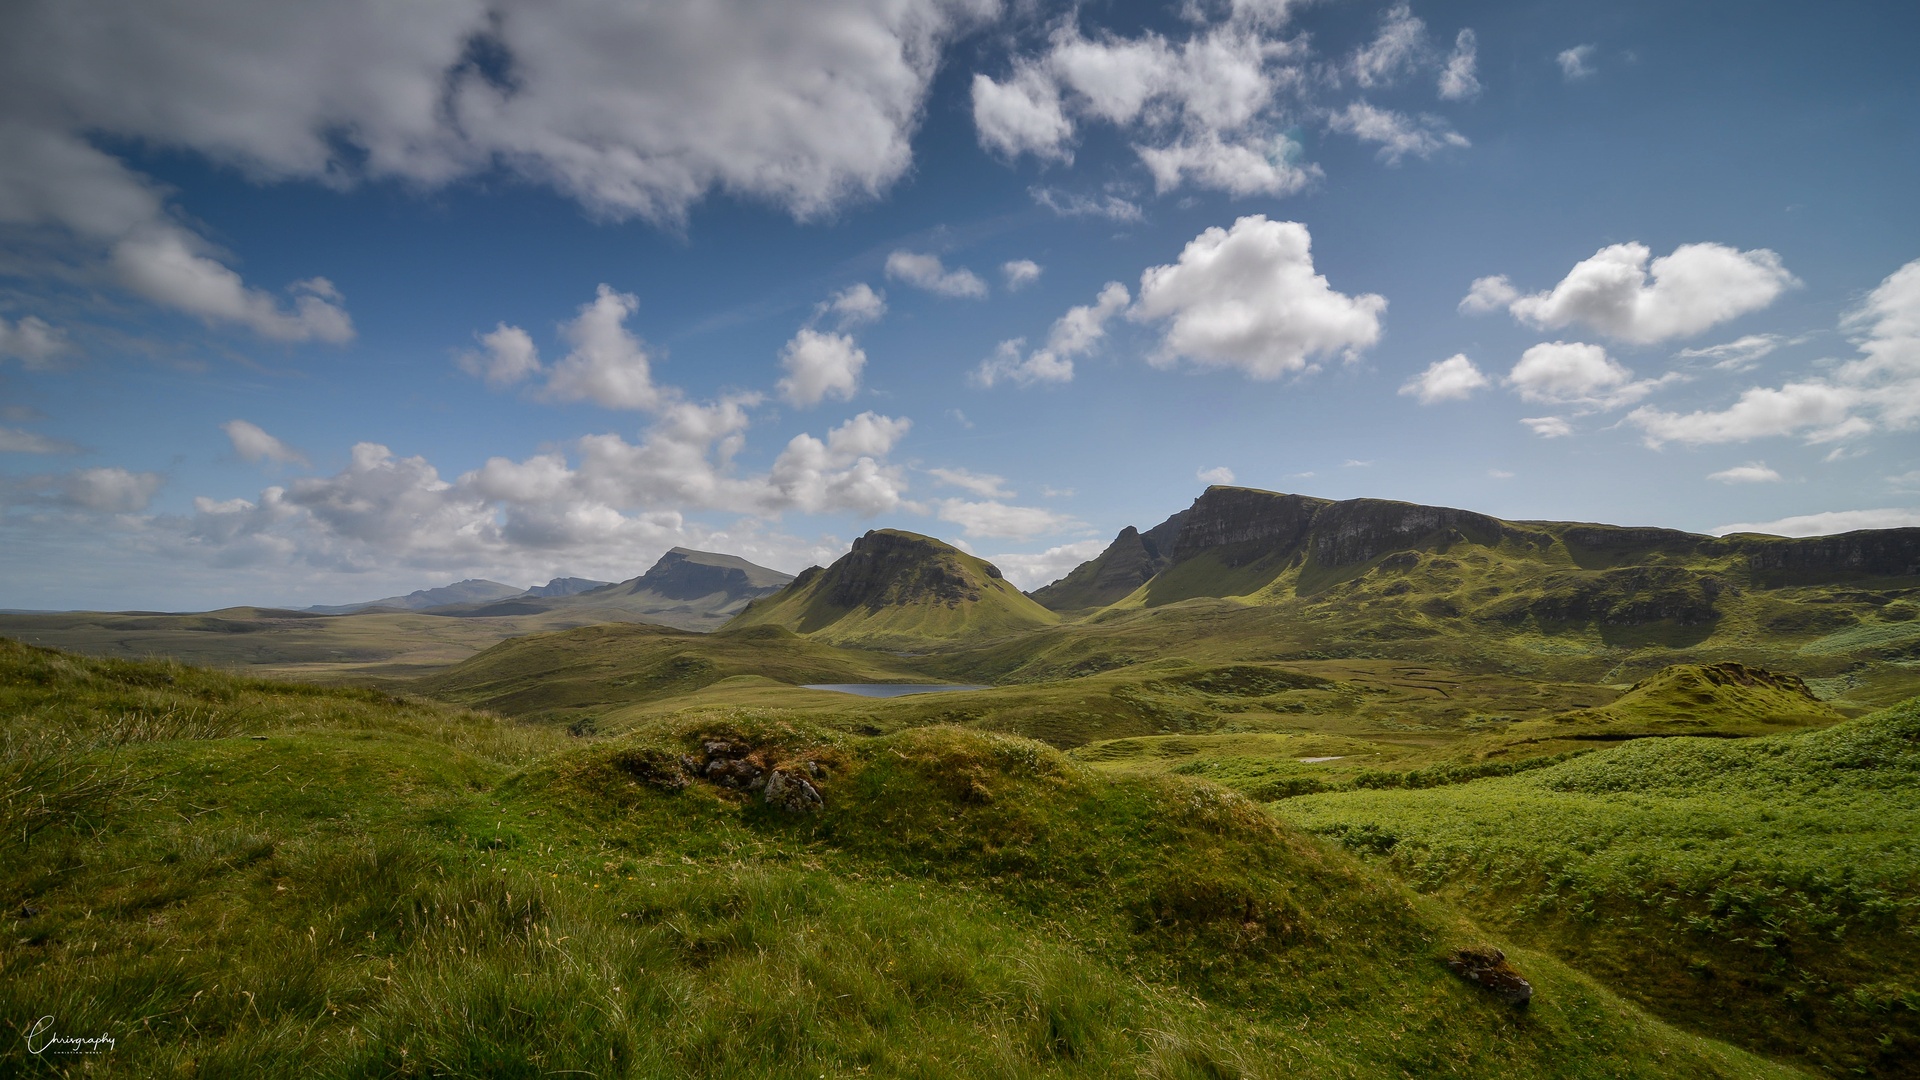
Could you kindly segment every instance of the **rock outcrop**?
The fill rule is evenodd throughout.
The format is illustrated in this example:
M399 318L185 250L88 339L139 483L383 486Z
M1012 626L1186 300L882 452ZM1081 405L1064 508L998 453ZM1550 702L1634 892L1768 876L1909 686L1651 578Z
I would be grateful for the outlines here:
M1490 946L1473 946L1457 950L1444 961L1449 969L1466 980L1489 991L1509 1005L1520 1006L1527 1004L1533 995L1533 990L1529 982L1507 960L1503 951Z
M1183 510L1144 534L1132 526L1125 528L1100 556L1081 565L1065 577L1032 593L1034 599L1051 610L1066 611L1102 607L1124 598L1170 564L1173 544L1187 515Z

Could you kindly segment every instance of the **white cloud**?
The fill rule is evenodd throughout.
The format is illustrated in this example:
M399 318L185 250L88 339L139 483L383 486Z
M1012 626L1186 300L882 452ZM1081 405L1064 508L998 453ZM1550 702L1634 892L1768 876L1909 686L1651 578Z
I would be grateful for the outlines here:
M960 468L933 467L923 471L944 485L961 488L983 498L996 499L1010 498L1015 494L1005 488L1005 478L996 475L976 473Z
M1482 314L1506 308L1521 295L1512 285L1506 275L1495 275L1476 279L1472 283L1468 294L1459 302L1458 311L1471 314Z
M1742 251L1717 243L1684 244L1670 255L1649 260L1652 251L1642 243L1609 245L1576 265L1552 290L1521 296L1504 277L1480 278L1459 307L1466 312L1484 312L1503 305L1520 321L1549 330L1579 323L1621 340L1645 344L1691 335L1733 318L1766 307L1785 290L1799 284L1770 249Z
M863 282L852 285L834 295L822 307L820 314L832 313L836 318L841 329L877 322L888 312L884 294L877 292Z
M1723 536L1735 533L1756 533L1795 537L1825 535L1868 529L1920 527L1920 509L1885 508L1881 509L1828 512L1789 517L1769 522L1722 525L1709 530L1713 535Z
M54 366L60 357L73 351L64 331L35 316L26 316L11 324L0 317L0 359L18 359L26 370L45 370Z
M1775 351L1785 341L1779 334L1763 333L1744 336L1733 341L1707 347L1683 349L1674 355L1681 359L1704 359L1713 361L1713 367L1720 370L1741 371L1751 367L1759 359Z
M1573 429L1568 421L1562 418L1553 416L1531 418L1523 418L1520 422L1528 427L1533 434L1543 438L1554 438L1567 437L1573 435Z
M1231 469L1225 466L1220 466L1212 468L1204 468L1196 471L1196 479L1210 485L1232 485L1235 481L1235 475Z
M811 407L829 396L849 401L857 391L866 356L850 336L802 327L781 351L781 365L788 375L777 384L783 398L796 406Z
M1448 100L1464 100L1476 97L1482 89L1477 76L1477 37L1472 29L1462 29L1457 34L1453 51L1449 54L1439 77L1438 86L1439 97Z
M1013 506L995 500L977 501L950 498L939 501L937 515L942 520L960 525L965 536L972 538L994 538L1024 540L1079 527L1083 524L1068 516L1041 508Z
M1899 476L1889 476L1885 478L1887 483L1892 490L1903 492L1920 492L1920 470L1915 470Z
M241 460L249 462L268 461L285 464L311 465L305 455L252 423L239 419L234 419L220 426L230 439L235 453Z
M1495 469L1489 469L1487 475L1491 478L1504 480L1514 478L1516 474L1510 471Z
M1107 322L1126 308L1131 298L1125 287L1117 282L1108 282L1098 295L1094 304L1074 306L1053 324L1045 347L1023 356L1024 338L1001 342L994 355L983 362L972 375L972 380L983 387L993 387L997 382L1010 381L1022 387L1041 382L1069 382L1074 374L1073 358L1089 353L1105 336Z
M497 388L511 385L542 371L537 349L530 336L521 328L500 322L493 331L477 336L484 351L464 350L456 355L455 362L463 371Z
M1562 51L1557 55L1556 60L1565 80L1570 82L1585 79L1595 74L1596 70L1590 62L1596 50L1596 46L1592 44L1583 44Z
M1636 409L1625 420L1642 428L1648 445L1656 447L1670 440L1690 444L1738 442L1764 437L1792 434L1812 429L1809 442L1826 442L1861 433L1866 422L1851 414L1866 398L1857 390L1820 381L1789 383L1777 389L1756 387L1745 391L1735 404L1721 411L1701 410L1686 414L1662 411L1649 406Z
M1089 216L1103 217L1118 222L1138 222L1145 219L1139 205L1111 194L1097 197L1074 193L1066 193L1035 186L1029 193L1036 203L1060 216L1072 217Z
M1463 148L1471 145L1467 139L1453 130L1439 117L1424 115L1417 120L1406 115L1375 107L1364 100L1359 100L1332 114L1328 122L1333 130L1354 136L1362 141L1379 143L1378 159L1395 166L1408 154L1424 159L1447 146Z
M1236 141L1225 140L1216 132L1209 131L1160 147L1136 146L1136 151L1155 179L1157 193L1166 194L1192 179L1198 186L1225 191L1238 196L1265 195L1277 197L1296 193L1323 175L1318 165L1299 166L1300 146L1284 135L1252 136Z
M1743 465L1733 467L1707 475L1707 479L1729 484L1779 482L1784 478L1777 471L1767 466L1762 462L1750 462Z
M1032 591L1058 580L1081 564L1099 555L1106 548L1106 541L1088 540L1053 547L1036 554L1000 554L989 556L989 561L1001 569L1006 579L1022 590Z
M1186 245L1176 264L1153 267L1142 273L1139 301L1127 314L1138 321L1170 320L1153 363L1168 367L1183 358L1201 367L1234 367L1259 380L1315 368L1314 357L1339 354L1350 360L1379 340L1386 299L1372 293L1353 297L1332 290L1323 276L1314 273L1309 232L1304 225L1254 215L1238 219L1230 230L1212 226Z
M0 477L0 500L8 504L57 507L70 510L122 514L132 514L145 510L153 497L166 482L165 475L148 472L134 472L118 467L94 467L62 473L20 477Z
M1635 382L1631 371L1608 355L1603 347L1586 343L1554 341L1529 347L1504 381L1515 389L1525 401L1558 404L1576 404L1599 409L1610 409L1638 400L1674 376Z
M1492 385L1487 377L1465 354L1457 354L1446 359L1435 362L1400 388L1399 394L1409 396L1417 396L1423 406L1445 401L1466 399L1476 390Z
M1355 53L1350 65L1354 79L1363 88L1392 86L1397 77L1413 67L1426 49L1423 21L1412 15L1409 4L1401 3L1384 13L1381 27L1374 39Z
M1717 443L1802 433L1808 443L1834 442L1870 433L1878 428L1898 431L1920 423L1920 259L1890 274L1842 323L1863 356L1838 366L1830 378L1811 378L1786 383L1779 388L1753 387L1725 410L1701 410L1682 415L1644 407L1626 417L1645 431L1647 443L1656 447L1664 442Z
M267 339L288 342L323 341L342 345L355 337L351 319L338 304L340 294L324 277L295 282L289 289L292 311L284 310L279 300L264 291L246 286L237 273L199 250L205 246L197 237L177 227L143 227L114 246L109 263L122 285L143 297L212 322L230 322L244 325Z
M1073 125L1063 111L1059 88L1053 79L1032 63L1021 63L1007 82L998 82L984 74L975 74L972 83L973 116L981 147L1013 158L1024 152L1040 158L1071 163L1073 153L1066 145L1073 135Z
M81 452L81 448L75 444L62 440L57 440L40 433L12 427L0 426L0 453L59 454L75 454Z
M1355 459L1347 459L1341 466L1345 468L1364 468L1371 467L1374 462Z
M654 411L671 401L673 395L652 382L651 357L625 325L626 319L638 309L638 298L600 284L594 301L582 305L576 318L562 326L562 334L573 346L573 350L553 367L541 396L558 401L589 400L608 408Z
M1031 259L1017 259L1003 263L1001 270L1009 291L1016 291L1037 280L1042 275L1042 267Z
M947 270L938 256L897 250L889 255L885 267L888 279L901 280L922 289L943 296L959 298L985 298L988 292L986 284L970 270L963 268Z

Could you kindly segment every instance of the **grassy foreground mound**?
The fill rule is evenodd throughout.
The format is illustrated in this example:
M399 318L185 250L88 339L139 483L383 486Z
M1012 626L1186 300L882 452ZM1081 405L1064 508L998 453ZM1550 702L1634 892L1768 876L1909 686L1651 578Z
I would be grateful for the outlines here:
M1518 938L1561 955L1671 1019L1840 1073L1920 1077L1920 698L1820 731L1735 741L1682 738L1639 740L1516 776L1428 790L1355 791L1287 800L1274 806L1290 821L1373 855L1430 894L1447 898Z
M0 951L0 1018L11 1028L0 1069L8 1074L172 1076L1219 1077L1792 1077L1794 1071L1662 1024L1538 951L1508 949L1536 992L1519 1010L1448 972L1442 959L1486 938L1461 917L1219 788L1177 779L1108 779L1032 742L938 727L868 739L732 714L693 718L619 740L579 740L449 707L234 678L175 666L86 660L0 641L0 704L7 800L0 892L8 913ZM681 756L716 738L753 751L746 760L809 770L826 805L798 816L688 775ZM57 1034L113 1037L103 1054L54 1058L29 1053L23 1035L43 1015Z

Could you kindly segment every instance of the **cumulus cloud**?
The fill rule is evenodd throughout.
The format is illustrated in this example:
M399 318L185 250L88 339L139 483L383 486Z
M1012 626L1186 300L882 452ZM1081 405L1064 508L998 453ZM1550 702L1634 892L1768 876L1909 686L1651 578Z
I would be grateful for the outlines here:
M242 419L234 419L220 426L231 441L235 455L245 462L270 461L283 464L311 465L305 455L256 425Z
M1760 359L1776 350L1785 341L1779 334L1763 333L1744 336L1733 341L1706 347L1681 349L1675 356L1681 359L1702 359L1712 361L1713 368L1737 372L1747 369Z
M935 467L923 470L944 485L961 488L983 498L1000 499L1013 497L1014 493L1005 488L1005 478L996 475L976 473L960 468Z
M1022 590L1031 591L1057 581L1082 563L1098 556L1105 549L1106 541L1088 540L1053 547L1036 554L1000 554L989 556L989 561L1001 569L1006 579Z
M1325 277L1314 273L1307 227L1254 215L1238 219L1230 230L1212 226L1186 245L1177 263L1149 268L1142 275L1139 298L1128 317L1145 322L1168 322L1160 347L1151 359L1157 366L1169 366L1183 359L1202 367L1233 367L1258 380L1316 368L1315 357L1338 354L1350 360L1379 340L1386 299L1374 294L1349 296L1331 289Z
M1042 267L1031 259L1017 259L1003 263L1001 269L1008 291L1016 291L1037 280L1042 275Z
M1462 29L1457 33L1454 48L1447 58L1440 74L1438 84L1439 97L1448 100L1463 100L1477 97L1482 88L1477 76L1477 37L1472 29Z
M1714 535L1723 536L1735 533L1755 533L1793 537L1825 535L1869 529L1920 527L1920 509L1887 508L1878 509L1827 512L1789 517L1769 522L1728 524L1708 530Z
M993 356L982 362L972 375L972 380L980 386L989 388L1001 382L1010 382L1023 387L1042 382L1064 383L1072 380L1074 373L1073 358L1090 353L1106 335L1106 326L1111 318L1125 310L1131 298L1125 287L1117 282L1107 282L1092 305L1077 305L1054 322L1046 346L1023 355L1025 339L1002 341Z
M1144 220L1144 215L1137 204L1111 194L1093 196L1035 187L1029 193L1036 203L1060 216L1067 217L1096 216L1119 222L1138 222Z
M1529 428L1532 433L1543 438L1552 438L1569 437L1574 433L1570 423L1563 418L1554 416L1544 416L1532 418L1522 418L1520 422Z
M964 268L946 269L938 256L897 250L889 255L885 267L888 279L900 280L919 288L945 297L981 299L986 297L988 290L985 282L970 270Z
M803 328L781 349L781 364L787 375L778 384L779 393L790 403L803 407L817 405L827 396L849 401L858 390L860 376L866 362L866 355L848 335Z
M1300 145L1283 135L1255 136L1235 141L1223 139L1218 133L1209 131L1159 147L1136 147L1137 152L1156 182L1156 191L1163 194L1175 190L1190 180L1201 186L1241 196L1257 195L1282 196L1296 193L1323 175L1318 165L1299 166Z
M852 285L833 295L822 307L820 314L832 313L842 330L855 326L876 322L886 314L887 308L884 295L863 282Z
M1068 516L1041 508L1009 505L997 500L972 501L950 497L938 502L937 513L938 519L960 525L965 536L972 538L991 538L1025 540L1038 536L1058 533L1068 529L1081 527L1082 523Z
M973 116L981 147L1011 157L1030 152L1039 158L1071 162L1073 153L1066 145L1073 135L1073 125L1064 112L1058 84L1033 62L1020 63L1010 79L1001 83L984 74L975 74L972 84Z
M1555 404L1576 404L1599 409L1611 409L1638 400L1671 378L1634 381L1632 372L1607 354L1603 347L1586 343L1557 341L1538 344L1525 351L1505 380L1525 401Z
M1723 410L1698 410L1684 415L1645 406L1628 414L1627 421L1642 428L1648 445L1656 447L1670 441L1694 444L1740 442L1763 437L1809 432L1808 442L1830 442L1871 429L1869 422L1851 414L1866 398L1859 390L1820 381L1788 383L1778 388L1755 387L1744 392L1734 404Z
M209 323L229 322L245 326L267 339L288 342L324 341L341 345L355 337L351 319L338 304L342 297L327 279L316 277L289 286L290 310L268 292L246 286L236 272L203 252L204 243L180 227L144 227L114 246L109 262L120 282L132 291L153 301L202 318Z
M626 319L638 309L638 298L601 283L595 300L581 306L576 318L562 326L562 335L574 348L553 367L541 395L556 401L591 401L606 408L654 411L665 406L674 395L653 383L650 354L625 326Z
M1378 158L1391 165L1398 165L1404 156L1410 155L1424 159L1447 146L1466 148L1471 145L1467 139L1453 130L1439 117L1424 115L1417 119L1389 110L1374 107L1363 99L1349 104L1345 109L1333 113L1328 122L1334 131L1352 135L1363 141L1381 143Z
M1204 468L1196 471L1196 479L1209 485L1232 485L1235 481L1235 475L1231 469L1225 466L1220 466L1212 468Z
M16 359L28 370L45 370L54 366L61 357L71 352L72 347L64 331L35 316L26 316L11 324L5 318L0 318L0 359Z
M57 454L76 454L81 452L81 447L68 441L54 439L43 434L13 427L0 426L0 453Z
M1651 250L1642 243L1609 245L1576 265L1552 290L1522 296L1504 276L1478 279L1459 307L1465 312L1483 312L1505 307L1521 322L1553 330L1579 323L1616 338L1643 345L1698 333L1720 323L1767 306L1784 291L1799 284L1770 249L1743 251L1717 243L1682 244L1670 255L1651 259Z
M1491 385L1488 378L1465 354L1456 354L1451 357L1435 362L1399 389L1401 395L1418 397L1421 404L1426 405L1446 401L1467 399L1474 391Z
M1729 484L1779 482L1784 479L1777 471L1760 462L1755 461L1709 474L1707 479Z
M509 386L543 371L536 347L529 334L520 328L500 322L493 331L476 337L482 346L481 350L465 350L455 355L456 364L465 372L495 387Z

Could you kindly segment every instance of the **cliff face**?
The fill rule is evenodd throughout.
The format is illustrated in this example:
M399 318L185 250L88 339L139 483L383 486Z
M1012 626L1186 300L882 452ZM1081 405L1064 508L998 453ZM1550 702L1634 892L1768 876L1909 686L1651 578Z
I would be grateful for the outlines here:
M694 600L722 594L731 600L749 599L775 592L793 579L789 575L758 566L738 557L676 547L663 556L646 574L619 585L619 591L629 594L650 593L669 600Z
M961 562L961 553L938 540L894 530L876 530L854 541L851 551L829 569L825 596L833 605L844 608L864 607L873 611L895 604L936 603L951 607L980 600L982 582ZM1000 570L988 562L979 564L987 579L1001 579Z
M1866 530L1828 536L1791 539L1739 535L1719 542L1746 552L1748 566L1757 581L1791 584L1841 580L1854 576L1920 577L1920 527L1882 530Z
M1304 540L1317 512L1333 504L1328 500L1217 485L1208 488L1187 511L1171 551L1171 562L1180 563L1207 549L1257 543L1266 548L1280 550L1295 548Z

